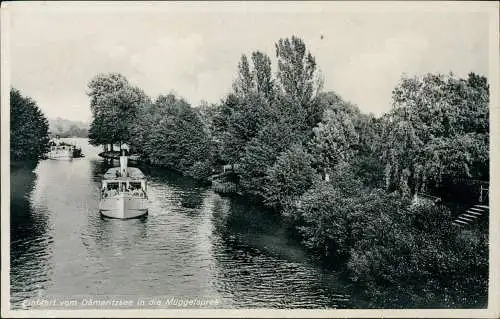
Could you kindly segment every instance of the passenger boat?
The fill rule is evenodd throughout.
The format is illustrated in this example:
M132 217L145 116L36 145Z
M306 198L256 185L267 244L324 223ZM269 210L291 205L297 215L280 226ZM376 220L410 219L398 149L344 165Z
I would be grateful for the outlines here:
M110 168L103 176L99 209L102 215L113 218L125 219L139 217L148 213L147 180L141 170L135 167L128 167L128 157L123 154L120 157L120 167Z
M46 156L50 159L64 159L66 160L74 158L83 157L81 149L72 144L66 143L60 140L57 135L56 139L50 141L49 144L50 149Z

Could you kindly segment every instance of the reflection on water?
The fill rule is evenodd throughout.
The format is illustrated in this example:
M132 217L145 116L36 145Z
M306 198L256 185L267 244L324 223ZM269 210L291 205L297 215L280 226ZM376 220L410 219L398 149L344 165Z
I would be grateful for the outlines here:
M263 209L256 206L249 206L242 200L216 200L214 207L214 224L218 234L218 239L214 254L217 264L216 285L227 296L228 300L237 300L237 307L315 308L322 307L353 307L338 278L329 271L316 267L297 243L287 237L279 219Z
M13 308L21 308L23 300L37 296L99 296L106 298L113 296L151 297L156 296L213 298L220 301L217 307L274 307L283 308L354 307L345 287L335 274L311 260L299 245L287 237L278 217L242 200L223 198L188 178L167 170L144 166L140 167L149 179L149 214L145 218L126 221L104 218L98 213L99 187L102 175L109 167L118 163L107 163L97 156L99 149L78 140L86 157L69 161L43 160L35 168L13 169L11 173L11 300Z
M33 171L34 165L27 163L26 167L11 167L11 234L10 238L11 246L10 252L11 266L10 277L12 302L21 302L23 294L31 295L45 290L49 282L52 268L51 258L54 244L47 216L48 210L42 203L31 200L36 185L36 175Z

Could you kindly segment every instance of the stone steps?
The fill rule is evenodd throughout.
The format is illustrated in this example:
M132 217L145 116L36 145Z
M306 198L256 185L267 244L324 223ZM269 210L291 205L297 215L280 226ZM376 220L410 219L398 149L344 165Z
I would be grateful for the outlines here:
M488 216L489 212L489 207L485 205L473 205L475 206L471 207L457 217L452 223L454 225L458 227L462 227L467 226L474 223L477 220L483 216Z

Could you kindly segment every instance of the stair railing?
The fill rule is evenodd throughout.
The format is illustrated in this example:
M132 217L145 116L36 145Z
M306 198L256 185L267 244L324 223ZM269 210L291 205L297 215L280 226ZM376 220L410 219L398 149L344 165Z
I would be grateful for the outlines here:
M489 194L489 187L483 187L482 183L480 186L480 191L479 202L481 205L488 196Z

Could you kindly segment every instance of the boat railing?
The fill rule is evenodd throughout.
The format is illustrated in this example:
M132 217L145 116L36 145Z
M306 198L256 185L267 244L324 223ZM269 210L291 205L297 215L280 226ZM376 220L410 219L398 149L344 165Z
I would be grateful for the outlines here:
M103 198L111 197L116 196L122 193L129 194L135 197L146 198L147 198L147 196L146 192L142 189L126 189L126 188L122 190L118 189L106 189L102 190L101 194Z

